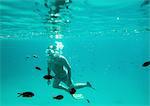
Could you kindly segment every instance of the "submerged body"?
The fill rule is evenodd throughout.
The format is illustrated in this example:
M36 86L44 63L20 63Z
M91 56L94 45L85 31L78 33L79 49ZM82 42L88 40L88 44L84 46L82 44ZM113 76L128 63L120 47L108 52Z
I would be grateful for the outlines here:
M85 87L91 87L91 84L89 82L85 83L81 83L73 84L71 77L71 65L70 67L69 63L65 57L61 55L52 54L48 56L48 62L47 60L48 66L48 75L50 75L52 71L54 74L54 78L53 87L55 88L62 89L70 93L71 94L73 94L77 91L74 89L77 89ZM65 86L59 83L62 82L67 86Z

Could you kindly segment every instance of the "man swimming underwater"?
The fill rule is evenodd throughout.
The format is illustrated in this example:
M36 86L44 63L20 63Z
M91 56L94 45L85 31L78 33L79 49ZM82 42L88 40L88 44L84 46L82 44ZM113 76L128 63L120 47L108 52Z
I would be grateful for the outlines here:
M64 90L70 93L70 94L74 94L76 91L76 89L78 89L86 87L90 87L92 88L91 84L89 82L85 83L81 83L73 84L72 80L71 79L71 68L67 60L64 56L60 55L58 51L57 52L57 47L55 46L49 46L47 50L48 58L47 62L48 66L47 71L48 71L48 75L50 75L53 70L54 76L53 87L56 88ZM62 82L67 86L62 85L61 82ZM50 81L47 83L50 84Z

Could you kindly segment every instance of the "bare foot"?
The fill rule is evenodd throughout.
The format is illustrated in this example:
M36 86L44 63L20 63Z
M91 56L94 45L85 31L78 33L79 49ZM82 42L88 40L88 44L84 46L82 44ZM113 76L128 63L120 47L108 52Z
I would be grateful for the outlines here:
M91 82L87 82L87 86L95 90L95 88L89 83Z

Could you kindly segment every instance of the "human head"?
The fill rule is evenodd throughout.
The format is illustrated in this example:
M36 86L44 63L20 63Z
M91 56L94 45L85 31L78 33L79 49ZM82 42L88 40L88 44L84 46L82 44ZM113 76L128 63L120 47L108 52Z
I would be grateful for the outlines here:
M47 56L52 57L57 56L55 55L59 55L59 53L57 49L57 46L55 45L50 45L46 50L46 52Z

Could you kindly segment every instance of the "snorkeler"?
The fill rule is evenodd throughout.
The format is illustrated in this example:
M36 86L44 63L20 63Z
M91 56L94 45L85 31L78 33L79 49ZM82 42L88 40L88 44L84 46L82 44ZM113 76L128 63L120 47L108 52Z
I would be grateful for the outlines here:
M76 89L78 89L82 88L87 87L93 88L89 82L85 83L81 83L73 84L71 77L71 68L66 58L59 53L56 46L49 46L46 52L48 55L48 61L47 59L48 67L48 75L50 75L53 70L54 76L53 88L56 88L64 90L70 93L70 94L74 94L76 91ZM62 82L67 86L62 85L61 82ZM50 84L50 80L49 79L48 84Z

